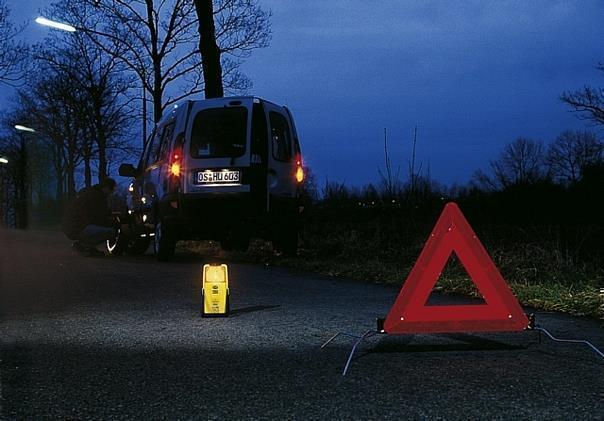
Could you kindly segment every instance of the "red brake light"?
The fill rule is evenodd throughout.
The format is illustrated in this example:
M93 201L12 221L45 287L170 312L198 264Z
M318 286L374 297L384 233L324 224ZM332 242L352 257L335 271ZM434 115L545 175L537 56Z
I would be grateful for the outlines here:
M170 173L174 176L180 176L181 170L181 153L179 149L176 149L172 154L169 167L170 167Z

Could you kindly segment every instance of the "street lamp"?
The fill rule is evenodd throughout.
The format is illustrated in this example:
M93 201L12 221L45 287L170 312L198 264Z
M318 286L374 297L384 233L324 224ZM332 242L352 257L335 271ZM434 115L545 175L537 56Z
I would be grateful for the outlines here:
M16 130L28 132L33 133L37 132L34 129L26 126L20 125L16 125L14 126Z
M63 23L55 21L50 20L43 17L39 17L35 19L35 22L39 24L57 29L66 31L71 32L75 32L76 28L70 25Z
M35 19L36 23L58 29L70 32L74 32L79 31L98 34L98 32L92 30L87 28L75 27L71 25L55 21L43 17L39 17ZM146 80L145 71L143 67L142 71L143 73L142 79L143 95L142 103L143 133L143 146L145 146L147 139L147 110L146 87L145 88Z
M8 162L9 162L7 158L4 157L0 157L0 163L4 164L8 164Z

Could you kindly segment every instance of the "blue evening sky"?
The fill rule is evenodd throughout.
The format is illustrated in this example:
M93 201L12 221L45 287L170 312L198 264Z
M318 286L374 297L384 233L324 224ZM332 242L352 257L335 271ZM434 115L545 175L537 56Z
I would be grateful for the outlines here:
M549 142L565 129L584 129L587 123L578 119L559 99L560 93L587 85L602 86L604 79L594 66L604 61L604 2L600 0L467 1L343 0L259 0L262 7L272 10L273 40L268 48L255 51L242 68L255 84L250 93L289 106L296 119L305 160L317 176L320 186L327 179L358 186L379 180L377 168L384 166L383 129L387 129L393 168L400 167L402 180L406 177L411 154L414 126L418 125L417 162L440 183L465 183L476 169L485 168L505 144L521 136ZM37 10L51 2L7 0L15 20L23 21L35 19ZM45 30L34 24L28 27L28 37L32 42L42 39ZM9 91L1 87L0 100L5 101Z

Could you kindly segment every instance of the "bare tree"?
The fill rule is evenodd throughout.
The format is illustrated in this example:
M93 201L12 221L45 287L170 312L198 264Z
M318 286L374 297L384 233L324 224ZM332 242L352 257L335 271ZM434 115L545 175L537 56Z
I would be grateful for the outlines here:
M16 38L24 28L15 26L10 20L10 10L5 4L5 0L0 0L0 82L9 85L14 86L22 79L24 74L25 60L27 49L24 43L16 41Z
M77 178L76 174L81 165L84 165L85 184L90 186L95 163L99 179L109 174L109 157L118 154L131 154L134 150L132 143L128 141L130 116L124 110L125 106L123 98L116 94L121 81L116 81L110 73L100 86L89 80L74 79L73 74L65 70L60 66L51 66L48 61L39 65L38 72L39 76L30 81L28 88L19 90L17 108L21 115L21 120L35 128L39 137L52 145L53 162L57 181L57 199L61 201L66 191L68 198L76 193ZM104 131L104 143L99 143L99 128ZM72 62L70 69L77 69L78 63Z
M583 170L587 167L600 163L604 160L604 143L601 142L594 133L583 131L565 131L559 135L556 139L549 147L547 154L547 160L552 176L559 181L566 184L574 184L581 179Z
M561 100L571 106L575 111L579 113L580 118L590 120L599 125L604 125L604 87L596 88L585 86L583 89L572 92L566 92L561 95ZM604 63L600 63L597 68L604 73Z
M380 184L382 188L385 198L390 200L399 193L400 189L400 182L399 178L400 168L401 167L397 168L396 174L393 174L391 162L388 148L387 139L387 130L388 129L384 128L384 142L385 164L385 175L382 171L378 166L378 173L380 177Z
M267 47L269 42L271 34L270 23L270 12L263 11L259 6L257 0L195 0L196 10L198 19L199 43L199 51L202 56L206 98L219 97L223 96L225 88L230 92L247 89L252 85L247 78L239 72L239 67L243 58L249 57L253 49Z
M70 9L70 15L76 19L73 23L96 44L123 62L140 80L144 90L150 94L153 108L153 121L157 123L167 107L191 95L204 92L204 80L202 59L199 53L199 35L194 3L189 0L109 0L105 1L91 0L63 0L55 9ZM267 45L270 34L267 14L257 7L254 0L219 0L213 10L216 26L216 39L222 52L239 59L248 56L252 49ZM222 62L222 75L225 88L236 91L248 88L250 83L239 71L239 61L225 58ZM81 12L84 5L88 13Z
M502 189L513 185L524 184L530 184L542 180L547 176L545 164L545 152L543 144L541 142L523 138L519 138L512 143L506 145L496 160L490 162L491 176L479 170L473 176L475 182L482 187L492 190Z
M24 229L29 227L30 223L31 210L33 202L38 202L41 197L48 196L48 192L52 185L52 177L48 176L52 173L51 162L48 156L48 145L39 138L38 133L30 133L23 131L18 131L14 129L15 124L27 121L20 109L3 115L0 123L4 136L0 140L2 147L2 155L8 157L9 165L3 166L3 176L8 176L10 186L6 192L2 192L4 203L3 208L12 210L13 219L10 225ZM6 185L6 179L2 183Z
M216 33L214 21L213 0L195 0L195 4L198 21L198 29L200 38L199 45L199 50L202 60L205 85L205 98L224 97L224 89L222 79L221 52L216 39Z
M84 155L92 158L93 153L98 159L98 179L108 176L107 150L112 148L116 148L127 135L129 125L134 116L128 95L136 81L123 72L124 66L115 56L116 51L109 53L90 41L88 37L81 33L67 34L54 32L44 41L44 46L35 50L35 57L49 73L61 74L72 81L74 89L80 92L81 111L85 113L83 117L87 139L95 143L95 151L90 144L85 144L89 153ZM90 185L90 159L85 160L86 185ZM132 145L128 142L127 147Z
M53 144L56 153L54 166L57 183L57 199L62 200L66 187L66 193L70 197L76 193L76 168L82 161L82 149L81 140L83 136L85 124L80 93L74 87L71 80L63 74L51 74L40 72L43 76L37 78L30 81L28 87L19 91L16 111L19 121L36 128L37 139Z

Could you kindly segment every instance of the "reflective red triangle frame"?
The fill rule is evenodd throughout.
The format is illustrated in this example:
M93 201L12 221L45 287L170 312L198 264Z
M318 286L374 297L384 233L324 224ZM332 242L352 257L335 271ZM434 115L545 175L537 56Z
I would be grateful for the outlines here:
M520 305L474 232L456 204L451 202L446 205L410 274L384 322L384 332L391 334L424 333L517 331L525 330L530 323ZM450 256L454 252L483 297L486 304L468 305L426 305L429 297Z

